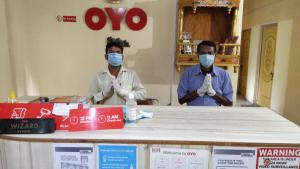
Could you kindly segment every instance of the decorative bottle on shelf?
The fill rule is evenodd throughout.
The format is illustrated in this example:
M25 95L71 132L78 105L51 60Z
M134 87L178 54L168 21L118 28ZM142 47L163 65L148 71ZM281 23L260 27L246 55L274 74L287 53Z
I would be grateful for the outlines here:
M137 103L136 101L133 93L129 93L128 98L126 101L126 122L129 123L136 123L137 117Z

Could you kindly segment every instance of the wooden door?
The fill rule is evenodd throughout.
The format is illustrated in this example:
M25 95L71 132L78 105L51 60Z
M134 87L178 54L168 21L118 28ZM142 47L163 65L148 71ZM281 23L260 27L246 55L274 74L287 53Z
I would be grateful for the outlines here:
M248 69L249 52L250 44L251 31L249 28L248 30L244 30L242 33L241 48L240 68L239 73L238 92L244 99L246 96L247 83Z
M261 53L259 77L258 96L257 101L259 105L267 107L270 107L271 99L272 88L274 67L275 60L276 44L277 29L277 25L273 24L275 25L271 25L263 27L262 36L262 46Z

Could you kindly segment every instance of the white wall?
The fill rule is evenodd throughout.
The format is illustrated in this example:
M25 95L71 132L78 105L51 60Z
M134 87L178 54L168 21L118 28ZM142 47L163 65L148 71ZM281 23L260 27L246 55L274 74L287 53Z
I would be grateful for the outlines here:
M7 23L6 17L5 0L0 0L0 102L7 101L8 95L9 95L9 91L13 89L12 85L10 61L9 53L9 49L7 35L7 26L6 21Z
M177 0L127 0L118 5L109 4L105 1L59 0L48 1L44 0L0 0L6 3L6 8L7 18L9 54L11 62L11 67L13 74L6 77L11 77L16 89L18 96L31 95L53 96L54 95L86 95L92 77L95 73L106 69L107 64L104 58L104 54L105 40L107 36L121 37L128 40L131 44L131 48L125 49L126 67L135 70L139 75L148 92L148 96L158 98L162 106L171 103L177 106L177 94L176 90L180 74L174 71L174 59L176 35L176 20L177 12L176 10ZM96 31L92 31L85 25L84 18L85 11L92 7L97 7L101 8L108 7L123 7L130 8L135 6L144 9L148 16L148 24L142 31L134 32L127 28L126 24L122 22L121 27L121 31L112 31L110 21L102 30ZM72 15L77 16L77 23L61 23L56 20L57 15ZM237 78L238 74L232 74L232 70L229 69L236 94ZM242 17L238 18L239 32L241 29ZM243 3L241 3L240 11L240 17L243 9Z
M270 108L283 115L283 107L285 103L285 98L283 97L286 93L288 72L289 58L290 53L291 37L293 23L292 20L284 20L286 21L281 21L277 23L278 25L276 47L275 58L273 83ZM261 51L262 27L265 25L260 25L251 28L251 39L249 53L248 73L246 98L251 102L256 102L257 96L256 96L258 89L259 73L259 65L260 61Z
M174 53L176 10L176 1L172 0L138 0L124 1L118 5L109 4L104 1L60 0L45 1L47 0L7 0L7 5L9 36L10 53L12 58L13 71L15 72L13 78L17 88L17 96L30 95L86 95L92 76L98 71L105 70L107 66L104 56L105 40L108 36L120 37L129 41L132 47L125 50L126 61L125 66L136 71L147 89L150 97L158 96L162 104L168 104L170 101L170 83L172 79L172 74ZM85 11L92 7L97 7L101 8L108 7L124 7L128 8L137 7L144 9L148 16L148 24L143 30L135 32L129 29L123 20L121 27L121 31L112 31L110 21L102 30L96 31L92 31L85 25L84 18ZM56 20L56 15L73 15L77 16L77 23L61 23Z
M257 76L259 64L259 59L260 53L261 47L260 49L261 35L261 28L260 26L256 26L256 27L251 28L251 35L250 40L251 38L250 45L249 54L248 67L247 86L246 95L246 99L251 102L254 102L256 98L255 93L255 91L257 87L257 82L258 78Z
M247 89L247 99L253 102L256 98L255 93L257 88L256 85L259 79L257 69L258 71L259 64L261 40L262 26L275 23L278 23L277 38L276 51L275 56L274 75L270 108L279 113L300 124L299 107L298 99L299 97L299 68L299 52L300 54L299 41L299 16L300 0L280 0L282 1L274 0L263 1L257 0L245 0L243 29L247 29L251 28L251 40L250 44Z
M278 24L277 36L276 47L275 61L274 70L274 75L272 93L271 100L271 104L270 108L281 114L285 113L284 112L284 106L286 101L285 97L281 97L281 96L285 96L286 94L288 75L289 62L290 58L291 38L293 27L293 21L291 20L287 20L285 21L280 21Z

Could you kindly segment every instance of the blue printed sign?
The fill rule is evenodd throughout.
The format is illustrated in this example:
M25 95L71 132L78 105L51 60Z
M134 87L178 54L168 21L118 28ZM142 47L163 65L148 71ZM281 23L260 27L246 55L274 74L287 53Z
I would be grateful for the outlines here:
M137 169L137 146L125 145L100 145L98 146L99 160L99 169L113 169L117 168L120 169Z

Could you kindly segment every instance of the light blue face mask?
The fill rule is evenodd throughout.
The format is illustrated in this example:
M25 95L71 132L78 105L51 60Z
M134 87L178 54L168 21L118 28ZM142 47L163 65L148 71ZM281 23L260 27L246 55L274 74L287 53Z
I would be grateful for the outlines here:
M199 55L200 64L206 68L209 68L212 64L213 66L214 61L214 57L216 56L209 54L202 54L204 55Z
M108 63L113 66L119 66L123 64L123 55L118 53L110 53L106 54L108 55Z

